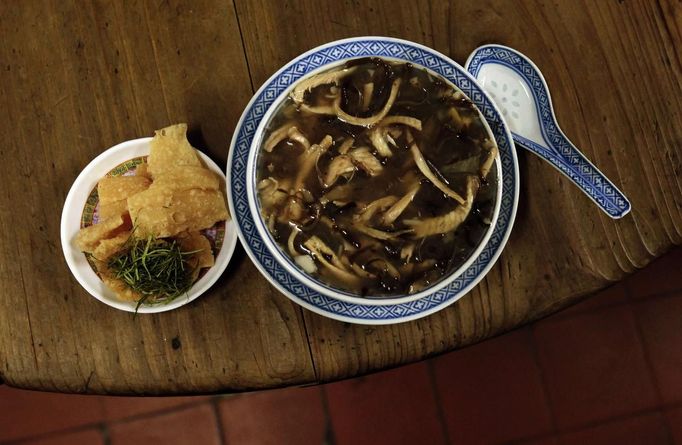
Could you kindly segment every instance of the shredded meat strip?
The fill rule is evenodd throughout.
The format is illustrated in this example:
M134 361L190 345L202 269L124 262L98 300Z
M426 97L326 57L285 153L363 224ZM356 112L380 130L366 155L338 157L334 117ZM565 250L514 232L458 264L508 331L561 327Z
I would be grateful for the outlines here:
M315 75L297 84L297 85L290 94L290 97L298 104L302 103L304 100L305 93L310 91L314 88L321 85L330 84L338 85L339 81L351 74L357 69L357 66L340 70Z
M446 185L433 173L429 167L415 142L413 141L410 147L415 163L424 176L436 186L440 190L448 196L456 200L461 204L464 204L465 200L461 196Z
M398 91L401 83L401 79L395 79L393 82L388 100L382 109L376 114L370 117L362 118L350 115L341 109L340 95L334 103L334 107L337 117L341 120L350 124L365 127L370 127L376 124L388 114L398 94Z
M417 182L401 199L396 202L386 211L382 217L382 225L391 225L403 212L412 201L418 192L420 188L419 182Z
M402 220L405 224L413 229L413 236L419 238L449 232L456 230L459 226L466 218L471 210L478 186L478 179L473 176L469 176L467 183L467 198L464 204L458 206L452 211L444 215L431 218Z

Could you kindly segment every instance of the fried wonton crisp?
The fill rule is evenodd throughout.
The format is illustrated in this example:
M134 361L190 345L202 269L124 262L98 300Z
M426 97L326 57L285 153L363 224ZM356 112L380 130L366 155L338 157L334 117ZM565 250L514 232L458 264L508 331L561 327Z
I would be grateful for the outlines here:
M166 188L151 188L128 199L128 205L131 217L140 234L151 234L158 237L170 237L184 231L199 230L209 228L219 221L227 219L228 215L223 196L220 191L195 189L174 191Z
M183 166L192 166L201 167L202 165L198 156L195 150L189 143L186 137L187 124L178 124L156 131L154 137L151 142L151 149L148 161L148 169L153 179L174 167Z
M207 238L197 231L193 231L191 232L185 232L178 235L177 239L183 251L190 252L194 252L191 257L190 261L194 263L194 267L197 269L213 266L215 262L210 242Z
M152 180L151 175L149 172L149 167L148 163L144 162L140 164L139 163L135 170L135 176L147 178L147 179Z
M97 247L92 252L93 256L98 260L104 262L112 256L120 251L131 236L131 231L123 231L112 238L101 240Z
M220 183L218 175L208 169L203 167L185 166L181 167L174 167L157 176L153 185L154 188L163 188L171 190L187 190L191 189L218 190Z
M123 198L123 200L111 202L112 203L99 203L99 214L100 218L104 219L108 219L112 217L128 214L127 200Z
M99 200L100 203L109 203L126 199L131 196L150 187L151 181L145 177L135 176L115 176L113 177L105 177L100 180L97 187Z
M99 213L101 218L105 219L124 214L128 212L127 205L127 198L148 188L151 183L149 179L139 176L117 176L113 177L105 177L100 180L97 187L99 199Z
M112 237L119 233L124 224L124 220L122 216L118 215L105 220L97 224L81 229L75 239L75 243L81 251L92 253L97 247L101 241Z

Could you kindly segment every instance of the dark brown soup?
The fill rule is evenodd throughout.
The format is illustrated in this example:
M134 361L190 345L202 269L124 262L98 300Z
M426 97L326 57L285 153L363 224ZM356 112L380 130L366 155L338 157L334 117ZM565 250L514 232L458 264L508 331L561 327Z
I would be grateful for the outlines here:
M257 164L258 193L262 216L273 237L298 267L322 282L357 295L375 297L411 294L427 288L463 264L481 242L491 222L497 189L497 170L493 168L497 148L475 106L461 91L423 69L407 64L373 58L355 60L300 82L276 111L266 130Z

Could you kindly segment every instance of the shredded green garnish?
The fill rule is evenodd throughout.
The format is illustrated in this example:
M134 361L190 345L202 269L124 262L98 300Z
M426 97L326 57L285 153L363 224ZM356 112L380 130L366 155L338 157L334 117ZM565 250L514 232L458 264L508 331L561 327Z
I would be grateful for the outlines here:
M152 237L142 238L131 236L121 252L111 257L107 264L110 270L114 272L115 278L120 280L141 296L137 303L136 311L143 304L163 302L169 302L178 297L187 293L193 284L192 268L187 262L189 256L198 251L183 252L175 240L169 241Z

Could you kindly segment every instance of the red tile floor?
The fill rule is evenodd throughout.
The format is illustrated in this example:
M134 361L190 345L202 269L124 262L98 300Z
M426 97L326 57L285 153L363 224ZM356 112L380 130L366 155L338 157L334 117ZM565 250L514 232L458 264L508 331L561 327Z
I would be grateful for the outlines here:
M17 390L0 385L0 443L41 445L138 444L360 444L565 444L682 444L682 251L680 247L628 279L554 316L494 339L431 360L356 379L314 387L287 389L224 397L135 398L64 395Z

